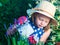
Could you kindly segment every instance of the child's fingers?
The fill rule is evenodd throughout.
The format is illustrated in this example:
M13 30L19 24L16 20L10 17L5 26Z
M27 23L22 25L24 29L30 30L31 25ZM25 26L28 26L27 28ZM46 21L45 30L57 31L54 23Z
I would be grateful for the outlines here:
M7 33L7 35L11 35L15 33L13 32L16 32L16 28L14 26L13 24L13 26L8 28Z
M10 35L10 32L12 31L8 30L7 30L6 34L9 35Z

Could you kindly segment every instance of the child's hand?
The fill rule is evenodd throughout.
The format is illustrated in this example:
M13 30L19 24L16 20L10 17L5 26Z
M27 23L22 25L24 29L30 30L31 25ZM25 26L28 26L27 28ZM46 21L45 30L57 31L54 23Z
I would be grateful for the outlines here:
M13 26L9 27L6 33L8 35L12 35L16 32L16 28L15 25L11 25Z

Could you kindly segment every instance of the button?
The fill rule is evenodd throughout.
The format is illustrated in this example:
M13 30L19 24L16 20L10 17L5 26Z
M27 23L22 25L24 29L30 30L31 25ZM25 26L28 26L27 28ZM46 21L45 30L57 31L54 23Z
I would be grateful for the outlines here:
M36 36L38 35L37 33Z
M32 27L35 28L35 26Z
M37 32L37 30L33 30L36 32Z
M41 34L41 32L38 33Z
M37 29L40 30L40 28Z
M19 32L22 33L22 31Z

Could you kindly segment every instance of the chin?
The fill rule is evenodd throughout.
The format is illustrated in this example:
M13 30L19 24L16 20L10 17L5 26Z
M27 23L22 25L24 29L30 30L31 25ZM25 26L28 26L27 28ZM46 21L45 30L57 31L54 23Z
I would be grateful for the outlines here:
M39 25L38 28L41 28Z

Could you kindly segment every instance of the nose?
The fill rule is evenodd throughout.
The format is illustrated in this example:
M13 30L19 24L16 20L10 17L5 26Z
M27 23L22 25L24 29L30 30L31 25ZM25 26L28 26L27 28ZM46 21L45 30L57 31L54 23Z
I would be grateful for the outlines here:
M46 23L43 21L42 20L41 25L44 25Z

